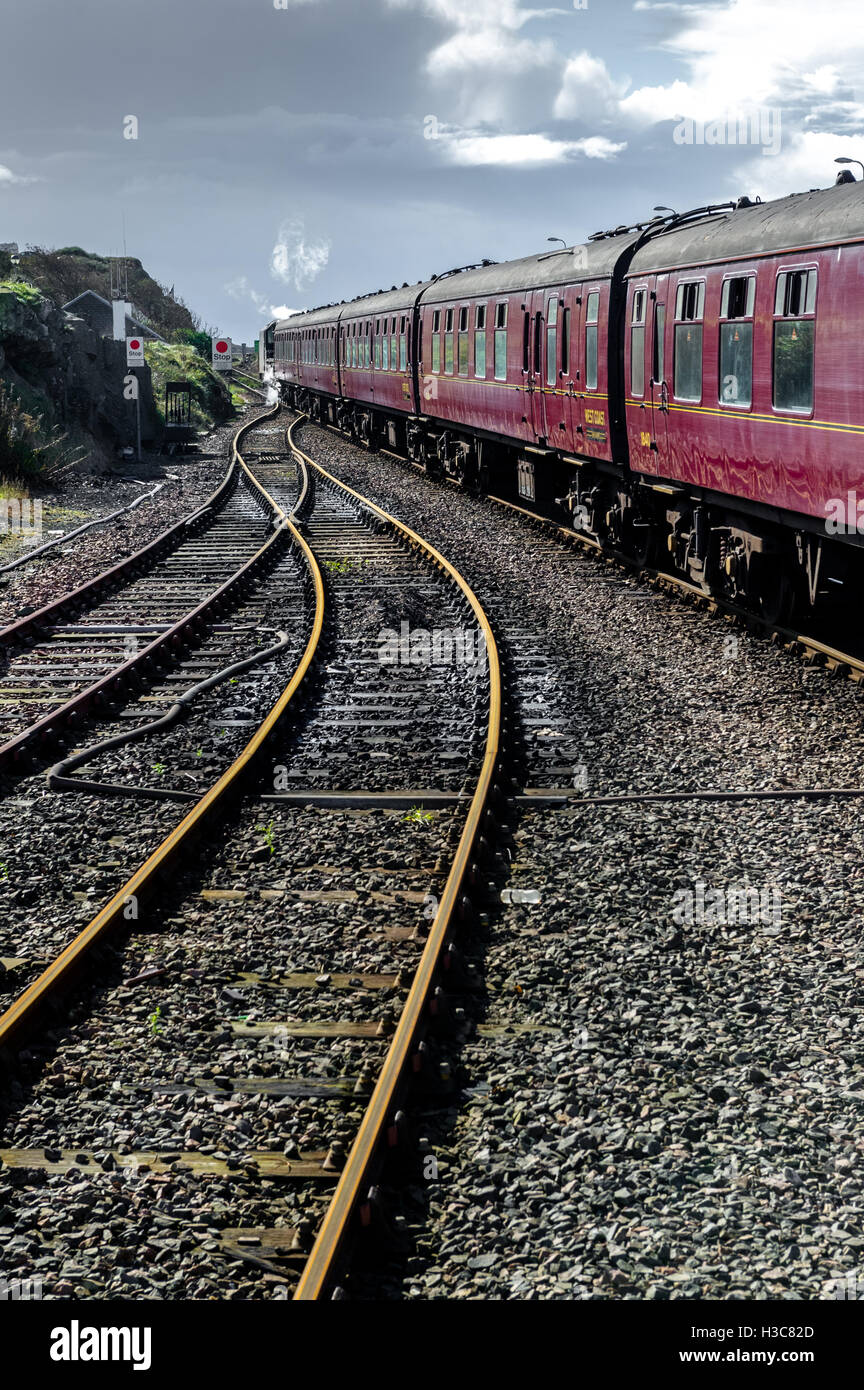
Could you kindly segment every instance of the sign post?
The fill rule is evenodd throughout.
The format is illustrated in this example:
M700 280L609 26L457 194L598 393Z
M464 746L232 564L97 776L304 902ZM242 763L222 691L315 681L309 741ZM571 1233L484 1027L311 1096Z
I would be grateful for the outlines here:
M229 338L214 336L212 340L212 366L214 370L229 370L232 366L232 344Z
M140 337L135 336L126 338L127 360L127 368L135 370L136 389L135 393L136 409L136 456L138 461L142 461L141 438L140 383L136 369L145 364L144 344Z

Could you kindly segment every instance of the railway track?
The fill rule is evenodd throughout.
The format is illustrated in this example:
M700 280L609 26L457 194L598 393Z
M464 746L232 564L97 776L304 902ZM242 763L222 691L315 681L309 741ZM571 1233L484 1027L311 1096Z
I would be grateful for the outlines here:
M376 1176L385 1154L410 1148L398 1106L407 1078L445 1092L451 1084L426 1028L453 1008L440 986L471 988L452 938L459 921L471 915L470 884L483 881L484 821L501 790L495 782L501 732L501 692L496 645L486 617L464 580L435 549L289 445L274 448L259 421L258 452L236 453L236 466L308 568L308 640L276 703L232 764L112 897L0 1017L0 1049L26 1097L23 1105L5 1102L0 1177L16 1174L13 1195L40 1181L40 1202L55 1204L60 1232L83 1203L101 1222L123 1207L122 1239L147 1257L170 1231L169 1252L155 1272L143 1257L111 1281L95 1241L85 1239L60 1292L84 1278L98 1297L137 1287L174 1297L204 1296L233 1278L241 1297L322 1298L338 1290L348 1245L379 1227ZM306 474L300 500L308 509L298 529L286 515L294 495L292 455ZM58 1028L55 1000L75 981L67 1023ZM226 1260L251 1272L243 1279L225 1274ZM431 658L435 636L450 655Z
M481 494L491 503L522 518L541 533L554 538L559 546L582 551L603 565L631 575L696 607L763 636L797 655L808 665L820 666L856 683L864 679L864 653L846 651L815 634L809 634L798 628L772 622L752 610L708 592L669 570L647 566L623 552L607 548L591 537L563 524L547 514L493 493ZM391 449L380 446L376 452L393 460L411 473L428 476L424 466ZM369 445L351 440L347 432L320 420L317 427L369 453ZM455 492L462 492L462 484L444 476L440 481Z
M273 529L265 506L235 457L219 487L206 502L139 551L74 590L0 629L0 771L21 769L56 750L69 730L77 731L88 714L101 712L159 667L174 664L211 618L253 582L285 538Z
M483 602L498 637L509 710L508 771L514 789L509 878L470 945L483 983L465 1029L448 1041L444 1057L460 1077L460 1103L407 1112L445 1166L445 1181L423 1201L408 1192L400 1209L418 1252L366 1285L368 1298L820 1299L856 1268L854 1157L858 1105L849 1084L851 1011L860 1004L860 785L852 769L863 749L859 684L836 678L843 665L770 645L756 626L676 601L616 564L591 558L520 512L439 488L306 424L298 439L335 473L450 548Z

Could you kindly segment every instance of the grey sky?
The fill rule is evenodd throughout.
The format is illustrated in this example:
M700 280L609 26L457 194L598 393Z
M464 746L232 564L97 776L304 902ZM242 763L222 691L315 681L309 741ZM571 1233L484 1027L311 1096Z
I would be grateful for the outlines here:
M124 212L128 250L222 331L249 340L274 309L304 307L418 278L487 256L498 260L540 249L550 234L575 241L596 230L649 216L654 203L681 208L745 193L767 197L832 182L838 153L864 159L864 13L860 0L836 0L822 11L802 0L720 0L691 4L588 0L587 8L509 0L146 0L127 5L110 0L10 0L0 47L0 240L49 245L79 244L104 253L120 252ZM749 117L749 144L729 143L729 117ZM124 116L138 117L138 139L124 139ZM697 143L707 121L709 137L726 134L727 143Z

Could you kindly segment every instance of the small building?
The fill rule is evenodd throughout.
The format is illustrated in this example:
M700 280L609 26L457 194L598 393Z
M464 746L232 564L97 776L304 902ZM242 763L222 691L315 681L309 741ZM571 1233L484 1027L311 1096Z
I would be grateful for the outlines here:
M113 303L92 290L87 290L63 305L65 311L83 319L101 337L113 337ZM145 339L165 342L166 340L132 312L126 316L126 336L138 335Z

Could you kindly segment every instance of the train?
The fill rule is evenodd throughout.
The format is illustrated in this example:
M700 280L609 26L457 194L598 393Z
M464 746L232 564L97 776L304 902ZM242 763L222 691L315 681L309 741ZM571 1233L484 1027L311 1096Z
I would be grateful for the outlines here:
M483 261L423 281L296 314L271 325L272 357L266 365L286 403L372 449L386 448L436 474L549 511L602 546L676 571L695 586L774 620L857 599L864 572L864 183L844 170L835 185L765 202L744 197L597 233L584 243L501 263Z

